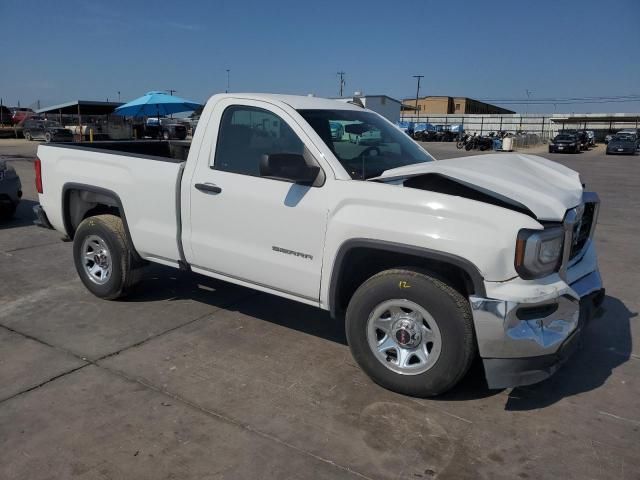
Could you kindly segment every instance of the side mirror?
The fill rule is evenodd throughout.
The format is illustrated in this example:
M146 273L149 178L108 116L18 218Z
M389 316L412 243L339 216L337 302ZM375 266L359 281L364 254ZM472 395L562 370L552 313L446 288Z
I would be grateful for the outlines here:
M312 185L317 178L320 171L318 166L309 166L303 156L304 155L285 153L275 154L263 155L260 162L260 174L261 176L290 182L303 185Z

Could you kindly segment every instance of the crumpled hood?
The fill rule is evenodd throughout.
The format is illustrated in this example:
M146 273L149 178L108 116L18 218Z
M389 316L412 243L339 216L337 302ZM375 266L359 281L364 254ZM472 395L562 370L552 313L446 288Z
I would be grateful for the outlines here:
M428 174L436 174L444 176L498 198L509 199L526 207L540 220L562 221L567 210L581 204L583 190L578 173L566 167L539 156L518 154L491 154L465 157L417 164L388 170L374 180L388 181L413 177Z

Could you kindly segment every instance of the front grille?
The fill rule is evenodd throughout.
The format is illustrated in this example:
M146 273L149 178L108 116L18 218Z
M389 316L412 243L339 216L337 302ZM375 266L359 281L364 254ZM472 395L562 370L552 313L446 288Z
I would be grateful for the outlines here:
M584 204L584 211L581 220L574 225L572 237L572 244L569 257L569 260L572 260L582 252L589 238L592 228L592 224L594 220L596 208L596 203L590 202Z

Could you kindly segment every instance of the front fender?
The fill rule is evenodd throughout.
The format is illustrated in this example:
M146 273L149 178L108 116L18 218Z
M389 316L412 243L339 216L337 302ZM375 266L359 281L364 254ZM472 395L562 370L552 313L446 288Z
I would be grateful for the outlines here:
M542 227L536 220L526 215L501 207L465 198L391 185L368 182L349 182L350 198L339 200L329 216L327 228L321 298L323 302L328 302L331 280L340 252L348 241L365 239L419 249L424 252L436 252L446 257L460 259L474 267L480 277L487 281L503 281L517 276L514 266L515 245L518 231L522 228L538 229ZM338 191L335 198L341 198Z

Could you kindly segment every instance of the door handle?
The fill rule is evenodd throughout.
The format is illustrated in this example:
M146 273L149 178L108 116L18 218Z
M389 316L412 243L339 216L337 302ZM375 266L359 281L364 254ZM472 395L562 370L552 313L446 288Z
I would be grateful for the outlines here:
M214 194L218 194L222 192L221 188L213 184L209 183L195 183L195 188L201 191L205 192L209 192Z

